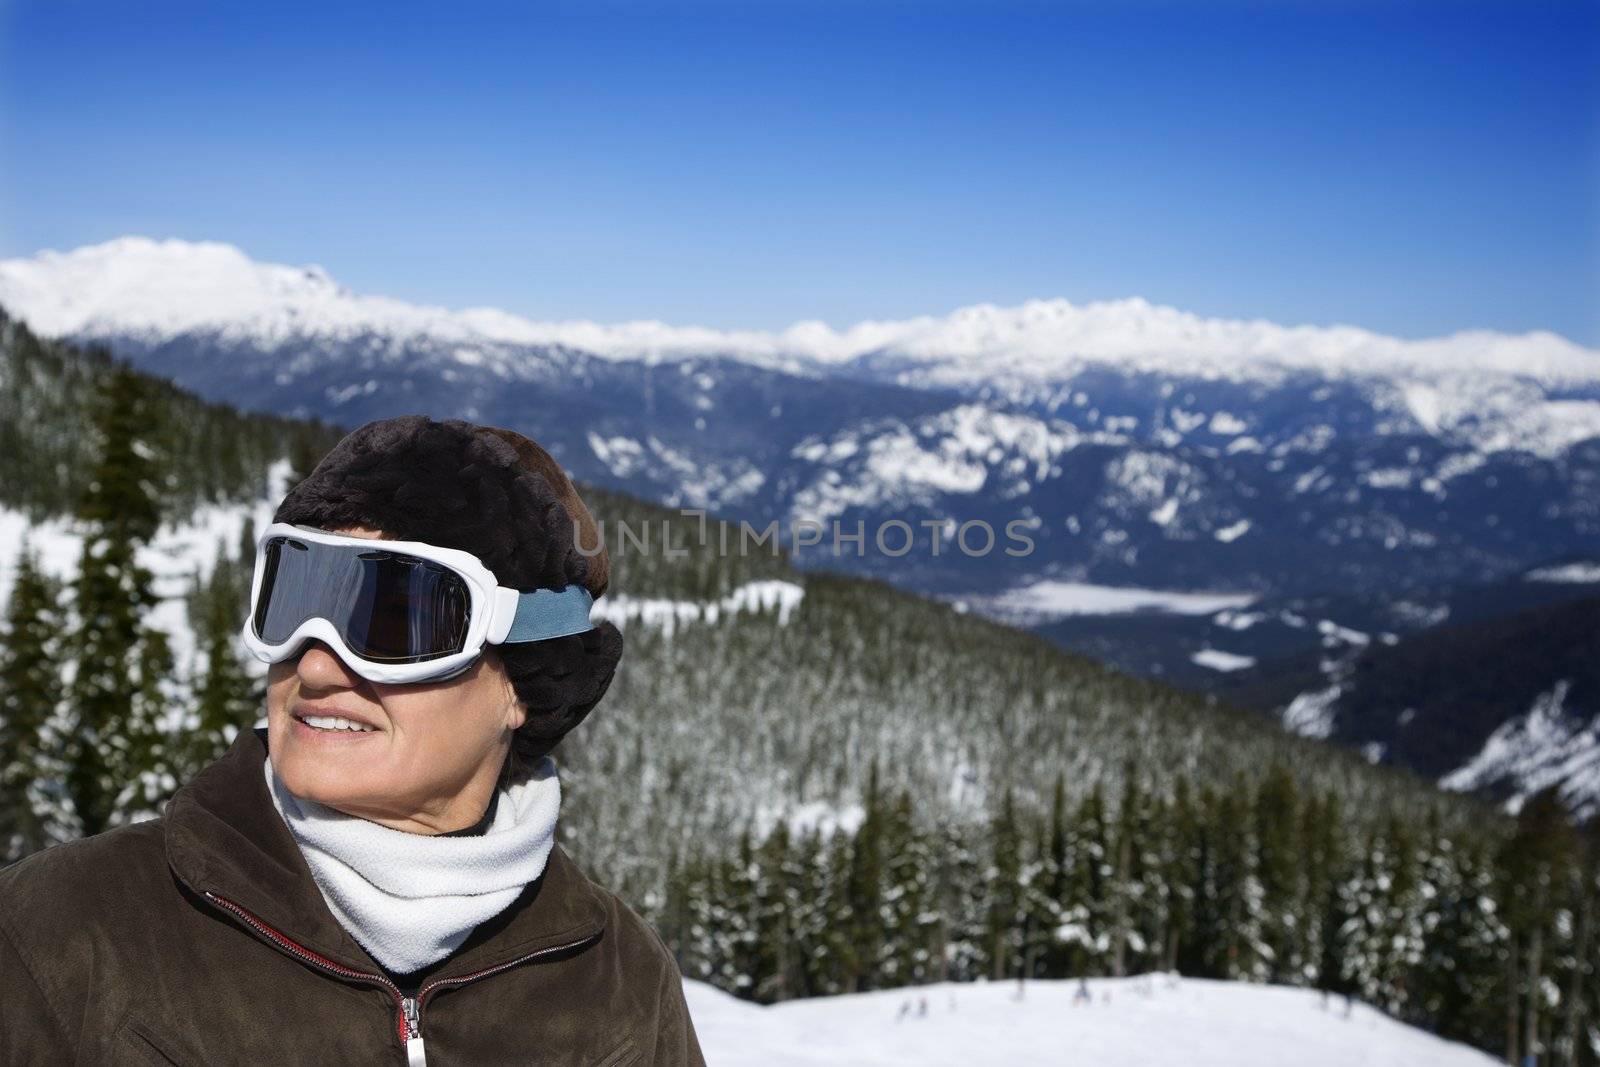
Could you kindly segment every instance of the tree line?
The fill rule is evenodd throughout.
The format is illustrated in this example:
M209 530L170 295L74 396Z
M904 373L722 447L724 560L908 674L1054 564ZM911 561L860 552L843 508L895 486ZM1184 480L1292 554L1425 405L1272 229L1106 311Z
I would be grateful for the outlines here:
M780 819L763 835L744 833L732 853L679 856L665 896L650 913L687 974L760 1003L943 981L1058 979L1153 972L1301 986L1361 999L1411 1024L1503 1054L1515 1066L1600 1064L1600 933L1600 822L1577 826L1559 795L1547 791L1528 801L1508 828L1447 834L1436 819L1414 825L1396 817L1364 829L1345 820L1338 795L1302 791L1283 768L1274 768L1253 787L1242 780L1201 785L1128 767L1118 797L1094 787L1075 805L1057 778L1048 812L1025 812L1008 792L983 823L922 822L910 793L883 791L874 765L854 826L793 826Z
M161 384L115 362L98 375L89 405L91 457L72 511L82 543L75 577L66 586L41 566L37 545L23 541L7 607L0 664L0 863L53 843L159 813L160 804L258 717L264 690L245 668L235 638L248 597L255 534L247 523L238 546L219 545L211 574L194 576L187 613L199 647L192 673L179 671L169 632L153 624L149 615L159 602L152 573L139 559L172 503L171 459L150 443L166 421ZM306 459L321 453L301 448Z

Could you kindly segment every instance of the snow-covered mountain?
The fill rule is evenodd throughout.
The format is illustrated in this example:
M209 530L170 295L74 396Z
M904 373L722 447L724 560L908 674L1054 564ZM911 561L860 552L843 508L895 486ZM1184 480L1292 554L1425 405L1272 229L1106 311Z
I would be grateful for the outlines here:
M947 386L990 385L996 379L1045 383L1066 381L1090 365L1114 365L1126 371L1213 380L1270 382L1299 371L1330 377L1405 378L1444 386L1486 376L1528 377L1548 387L1593 385L1600 376L1600 355L1549 332L1506 335L1472 330L1442 338L1408 341L1351 327L1282 326L1263 320L1208 319L1136 298L1077 306L1065 300L1035 300L1010 309L984 304L901 321L867 321L839 330L819 321L801 321L782 331L727 331L643 321L608 326L587 321L539 322L487 307L455 311L351 293L317 266L295 267L255 262L230 244L127 237L71 251L0 262L0 299L28 317L34 329L49 336L142 336L149 339L220 330L259 341L295 336L354 339L368 335L524 346L561 345L617 360L726 356L759 365L872 367ZM1419 419L1450 418L1452 398L1418 391L1406 399Z
M686 1000L707 1061L729 1067L804 1067L808 1065L871 1064L877 1067L934 1067L979 1064L1145 1067L1338 1067L1488 1067L1497 1061L1484 1053L1401 1024L1366 1005L1326 999L1312 990L1158 976L1088 981L1089 1001L1076 1000L1077 982L1038 979L1027 984L1019 1000L1017 982L950 983L790 1001L761 1007L696 981L685 981Z
M1392 611L1411 591L1496 581L1600 544L1600 353L1550 334L1467 333L1410 341L1356 329L1203 318L1136 299L1086 305L1050 300L839 328L806 321L780 331L722 331L658 323L535 322L494 309L448 310L346 291L319 268L257 263L230 245L126 238L91 247L0 262L0 304L46 335L99 343L212 399L348 425L416 409L518 427L544 443L579 478L680 507L704 508L755 524L836 523L846 539L862 523L864 544L830 536L796 552L800 563L871 573L1042 628L1057 640L1139 672L1191 678L1321 646L1324 626L1403 633L1428 626L1431 609ZM1110 591L1088 602L1127 604L1130 590L1154 606L1134 613L1082 613L1082 589ZM1228 618L1165 610L1195 593L1226 598ZM1173 632L1152 642L1153 618Z
M1341 742L1361 750L1371 761L1403 765L1435 778L1447 789L1478 791L1498 797L1513 813L1537 791L1555 786L1579 814L1600 813L1600 558L1537 568L1491 587L1459 589L1429 602L1433 626L1405 636L1326 628L1322 648L1239 670L1211 687L1219 693L1277 717L1290 732ZM1399 610L1420 610L1419 604L1396 604Z
M1372 1002L1492 1048L1498 1043L1508 893L1518 892L1518 867L1483 864L1508 830L1481 808L1165 686L1136 682L1028 636L874 582L796 571L784 560L729 555L705 544L645 557L616 543L609 594L596 611L627 629L627 653L602 709L562 744L565 838L582 864L660 926L689 973L755 996L797 994L822 998L765 1010L690 989L712 1059L875 1061L959 1051L965 1061L1250 1062L1323 1062L1472 1063L1464 1051L1369 1012L1292 990L1093 981L1096 1004L1073 1007L1069 983L1032 982L1025 1010L1005 984L978 980L1019 963L992 918L1031 900L1015 949L1053 976L1160 967L1257 980L1355 983ZM246 529L260 529L307 449L332 444L324 429L209 407L171 384L144 380L136 390L101 356L34 338L19 322L0 318L0 436L29 461L0 482L0 597L10 592L25 542L57 581L73 579L90 525L71 517L106 449L85 429L103 400L114 382L137 403L151 470L140 482L160 494L162 524L139 554L159 601L146 620L168 636L178 664L157 715L173 733L204 709L202 680L227 663L218 636L242 608ZM986 610L1130 618L1150 607L1236 637L1290 621L1289 600L1044 580L999 596ZM944 435L943 458L976 466L995 449L1041 466L1091 446L1065 432L1040 435L1022 414L967 401L931 415L888 415ZM1569 687L1496 735L1464 786L1499 788L1500 769L1533 767L1541 739L1561 733L1575 758L1589 742L1568 722L1583 693L1575 670ZM1549 988L1567 990L1585 958L1576 885L1546 922ZM683 544L696 523L646 502L588 485L590 507ZM55 591L49 628L70 639L34 643L66 679L76 674L85 605L59 583ZM906 478L921 432L895 442L862 470L888 485L959 490L938 468ZM833 998L828 995L956 976L959 1020L938 1003L883 1028L890 1010L941 987ZM1535 567L1520 585L1545 590L1600 579L1599 560L1572 558ZM51 710L46 746L81 722L62 685L43 684L30 699ZM54 760L45 759L22 803L69 813ZM170 793L186 747L154 746L139 779ZM869 957L837 950L857 914L881 915L883 940ZM886 859L865 887L885 907L857 909L864 836ZM840 435L804 444L810 462L846 462L850 446ZM1326 640L1357 642L1360 632L1307 614L1297 619ZM1196 910L1118 906L1187 895L1229 904ZM1461 1007L1437 1007L1439 990L1486 990ZM906 403L906 393L857 389L853 400ZM44 839L71 835L66 818L49 821ZM1032 957L1030 930L1058 942ZM252 717L249 704L227 709L229 724ZM1283 876L1282 858L1292 856L1305 878ZM1138 855L1138 871L1104 858ZM1106 798L1130 815L1107 819ZM1220 649L1204 669L1230 666ZM1336 800L1341 819L1317 818Z

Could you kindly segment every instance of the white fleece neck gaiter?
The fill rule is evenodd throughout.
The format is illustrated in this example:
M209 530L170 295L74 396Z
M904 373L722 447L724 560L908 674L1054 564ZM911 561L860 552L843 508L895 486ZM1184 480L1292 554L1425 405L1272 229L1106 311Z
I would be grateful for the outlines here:
M396 830L290 794L267 758L263 764L269 793L296 840L333 915L378 962L394 972L413 972L443 959L458 948L474 927L504 910L543 871L554 842L561 790L553 757L544 756L530 778L502 791L492 824L479 836L433 836Z

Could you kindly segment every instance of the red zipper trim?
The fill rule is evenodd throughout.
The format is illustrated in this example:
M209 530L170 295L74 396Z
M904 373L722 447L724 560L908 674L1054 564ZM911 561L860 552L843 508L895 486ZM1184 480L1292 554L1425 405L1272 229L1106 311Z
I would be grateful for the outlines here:
M464 975L435 979L427 982L417 991L416 1002L420 1029L420 1018L425 999L434 990L442 987L462 985L500 972L535 958L586 944L599 936L600 931L594 931L577 940L558 945L543 948L514 959Z
M210 901L240 918L279 947L297 957L318 967L345 978L378 983L389 989L395 997L398 1016L397 1030L401 1044L405 1045L413 1035L405 1010L405 996L394 982L384 975L357 971L337 963L301 945L277 930L241 906L207 890L203 895ZM535 958L579 946L595 939L600 932L594 931L575 941L540 949L511 960L464 975L432 980L424 984L413 999L416 1007L417 1025L416 1036L421 1036L421 1015L426 997L435 989L462 985L500 972Z
M395 997L398 1016L397 1032L402 1045L406 1044L411 1034L404 1007L405 998L398 986L384 975L357 971L337 963L301 945L272 927L243 907L207 890L203 895L213 903L236 915L279 947L295 956L320 968L345 978L378 983L388 988ZM420 1003L419 999L419 1034L420 1030Z

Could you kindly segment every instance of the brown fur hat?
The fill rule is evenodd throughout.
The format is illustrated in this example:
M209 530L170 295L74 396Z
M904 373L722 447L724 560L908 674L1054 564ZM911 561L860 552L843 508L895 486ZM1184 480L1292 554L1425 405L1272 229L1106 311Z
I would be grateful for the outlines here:
M372 421L346 435L279 505L273 521L330 529L367 526L397 540L413 540L468 551L484 562L502 585L522 591L580 583L598 599L609 582L609 563L591 515L565 473L542 447L515 431L454 420L435 421L421 414ZM495 646L527 715L513 742L513 767L525 770L582 720L607 691L622 651L622 635L610 622L585 633L536 642Z

